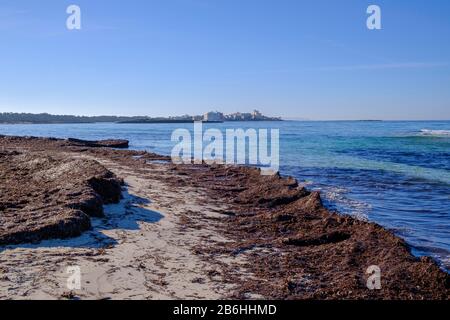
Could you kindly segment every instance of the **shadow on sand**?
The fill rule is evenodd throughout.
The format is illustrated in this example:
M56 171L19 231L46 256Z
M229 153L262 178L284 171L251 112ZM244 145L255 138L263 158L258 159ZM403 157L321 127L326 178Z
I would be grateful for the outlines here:
M130 194L125 187L122 193L123 199L117 204L105 205L104 210L105 216L101 218L91 218L92 229L85 232L78 237L67 239L57 239L45 240L35 244L24 244L5 246L0 247L0 254L3 250L22 248L34 249L57 248L62 248L99 249L114 246L118 244L118 240L105 234L112 230L121 231L140 230L139 223L156 223L162 219L163 215L158 212L143 207L151 203L150 200Z

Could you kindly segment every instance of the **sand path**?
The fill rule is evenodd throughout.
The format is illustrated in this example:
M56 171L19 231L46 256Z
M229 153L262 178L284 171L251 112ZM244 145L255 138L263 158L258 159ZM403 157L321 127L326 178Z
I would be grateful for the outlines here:
M84 299L214 299L227 297L234 284L225 282L219 267L197 256L194 249L198 245L211 245L216 242L228 241L216 232L210 221L220 221L221 216L218 212L221 208L219 203L205 202L205 196L201 191L186 186L176 190L164 182L163 176L168 173L164 164L153 164L148 167L148 174L143 175L132 168L125 168L111 161L96 159L117 175L125 179L124 198L119 205L105 205L105 218L92 218L93 229L77 238L64 240L50 240L35 244L0 247L0 299L59 299L69 297ZM81 288L70 290L67 284L69 278L68 267L79 267L81 274ZM182 221L186 215L193 217L199 221L201 228L185 228ZM240 264L240 257L228 262Z

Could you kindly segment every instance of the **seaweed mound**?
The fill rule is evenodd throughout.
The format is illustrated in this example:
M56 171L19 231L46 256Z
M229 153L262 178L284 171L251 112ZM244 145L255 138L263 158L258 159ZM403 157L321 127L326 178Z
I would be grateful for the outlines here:
M245 299L249 293L258 293L269 299L409 299L417 300L428 299L448 300L450 296L450 276L441 270L431 258L415 258L408 244L388 230L374 223L359 220L353 217L329 211L323 204L319 192L307 190L292 177L262 176L257 168L233 166L179 165L171 168L176 175L172 182L176 185L188 184L204 190L213 199L229 204L227 211L222 212L227 225L221 231L235 241L221 243L215 247L197 248L210 260L219 254L247 254L249 261L245 266L256 276L243 280L238 273L235 281L241 284L232 298ZM378 290L369 290L368 285L370 266L378 266L381 271L382 287ZM235 266L229 265L226 275L231 279L235 276Z
M122 181L96 161L77 158L60 154L56 155L40 152L0 151L0 245L16 244L41 241L45 239L75 237L91 227L90 216L103 216L103 204L119 202L121 195L121 187Z

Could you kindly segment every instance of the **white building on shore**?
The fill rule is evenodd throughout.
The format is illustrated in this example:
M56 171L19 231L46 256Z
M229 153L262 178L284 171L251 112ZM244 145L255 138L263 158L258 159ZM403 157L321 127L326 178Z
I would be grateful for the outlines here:
M203 117L203 121L222 121L224 120L224 116L223 113L215 111L216 112L210 111L212 112L205 113Z

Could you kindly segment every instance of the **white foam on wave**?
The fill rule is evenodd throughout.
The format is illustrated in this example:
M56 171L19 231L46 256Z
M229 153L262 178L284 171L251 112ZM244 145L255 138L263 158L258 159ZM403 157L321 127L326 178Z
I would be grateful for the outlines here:
M325 205L329 205L336 208L342 214L346 214L351 216L359 220L364 221L369 221L369 217L368 215L372 208L370 204L356 200L351 198L346 195L349 191L349 189L342 187L335 187L331 186L321 190L325 201Z
M424 136L449 136L450 138L450 130L436 130L426 129L422 129L421 131L420 129L420 134Z

